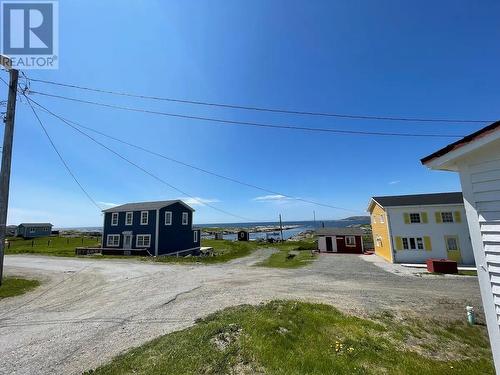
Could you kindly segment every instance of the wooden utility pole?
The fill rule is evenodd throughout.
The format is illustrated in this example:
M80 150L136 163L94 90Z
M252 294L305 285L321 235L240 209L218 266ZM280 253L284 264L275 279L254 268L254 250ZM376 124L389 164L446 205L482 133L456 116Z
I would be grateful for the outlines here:
M12 151L14 128L15 113L17 93L18 77L18 69L12 69L10 58L0 55L0 64L4 66L9 72L10 78L9 83L7 109L4 121L4 135L0 176L0 285L2 285L3 275L4 252L5 244L9 190Z
M283 242L283 233L282 222L282 218L281 214L279 214L280 228L281 238L281 242Z

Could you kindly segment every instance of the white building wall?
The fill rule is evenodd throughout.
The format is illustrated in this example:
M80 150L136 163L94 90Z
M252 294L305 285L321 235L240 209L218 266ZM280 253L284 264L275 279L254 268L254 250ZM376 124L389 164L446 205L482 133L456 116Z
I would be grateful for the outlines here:
M445 240L445 236L457 236L459 240L462 264L473 265L475 262L469 232L464 205L460 204L458 205L432 205L393 207L386 208L389 219L390 231L394 260L395 263L424 263L429 258L447 258L447 253ZM424 237L426 236L430 237L432 250L397 250L395 237ZM447 223L437 223L435 217L435 212L453 212L460 210L461 222ZM404 220L404 213L427 212L428 223L412 224L406 224Z
M500 374L500 151L500 140L473 153L457 163L460 174L461 181L474 252L478 269L478 275L489 335L497 373Z

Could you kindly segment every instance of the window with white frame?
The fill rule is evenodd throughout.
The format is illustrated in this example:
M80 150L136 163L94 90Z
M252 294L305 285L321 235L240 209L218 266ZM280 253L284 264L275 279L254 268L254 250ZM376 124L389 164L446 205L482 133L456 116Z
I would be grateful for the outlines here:
M126 212L125 221L125 225L132 225L133 223L133 212Z
M421 237L403 237L402 240L403 249L406 250L422 250L424 249L424 245L423 238Z
M107 246L110 247L118 247L120 242L120 235L116 234L111 234L107 235Z
M377 219L376 215L373 215L373 223L376 224L377 223Z
M420 213L409 213L410 223L421 223L421 218Z
M443 223L452 223L454 222L453 213L451 212L441 212L441 218Z
M196 229L194 232L194 243L197 243L198 241L198 232Z
M380 223L382 223L382 225L385 221L385 217L382 213L380 216Z
M148 223L149 212L147 211L141 211L141 222L140 220L141 225L147 225Z
M151 239L151 235L147 234L148 235L136 235L136 247L141 248L143 248L150 247Z
M188 212L183 212L182 215L182 225L188 225Z
M356 246L356 237L354 236L345 236L345 242L346 246L352 247Z
M113 226L117 226L118 224L118 213L112 213L111 221L111 225Z
M170 211L166 211L165 214L165 225L172 225L172 212Z
M382 238L379 236L377 236L376 241L376 246L378 247L382 247Z
M448 251L455 251L459 249L458 242L458 238L455 236L447 236L446 239L446 247Z
M30 227L29 230L30 233L35 233L36 232L36 228L32 227Z

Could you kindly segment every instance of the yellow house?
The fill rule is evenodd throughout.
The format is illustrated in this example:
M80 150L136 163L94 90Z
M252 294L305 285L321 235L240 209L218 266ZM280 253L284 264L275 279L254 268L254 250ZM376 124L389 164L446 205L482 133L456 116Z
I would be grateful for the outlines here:
M375 253L386 260L393 263L424 263L429 258L452 259L461 264L474 264L474 258L466 219L462 193L458 192L446 193L372 197L367 210L370 214Z

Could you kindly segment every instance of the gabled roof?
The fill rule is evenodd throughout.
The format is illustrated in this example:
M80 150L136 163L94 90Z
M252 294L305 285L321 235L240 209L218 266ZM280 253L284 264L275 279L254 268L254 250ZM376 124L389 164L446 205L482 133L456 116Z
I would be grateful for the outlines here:
M493 123L441 149L421 159L421 163L430 167L430 168L445 169L453 169L453 166L447 165L451 160L456 158L469 151L473 151L475 148L491 142L500 139L500 120ZM442 166L445 168L438 168ZM443 159L438 161L437 159ZM438 164L436 166L432 164Z
M320 236L324 236L324 235L328 236L333 235L331 236L338 235L347 235L362 236L364 233L362 229L358 227L345 227L341 228L322 228L316 231L316 234Z
M104 210L102 212L112 212L135 211L139 211L154 210L163 208L171 205L177 203L181 204L191 211L195 211L194 209L185 203L181 200L168 200L164 201L141 202L133 203L129 203L117 206Z
M409 206L432 205L457 204L463 204L463 196L461 192L449 192L447 193L440 193L420 194L410 195L388 196L384 196L372 197L368 209L369 212L375 202L382 207Z
M19 226L26 226L37 227L54 226L50 223L20 223Z

